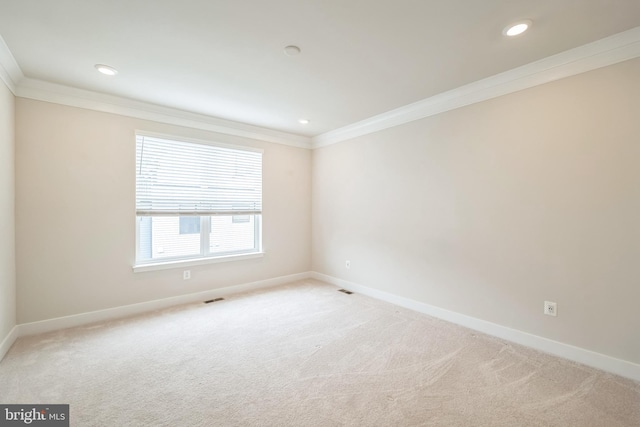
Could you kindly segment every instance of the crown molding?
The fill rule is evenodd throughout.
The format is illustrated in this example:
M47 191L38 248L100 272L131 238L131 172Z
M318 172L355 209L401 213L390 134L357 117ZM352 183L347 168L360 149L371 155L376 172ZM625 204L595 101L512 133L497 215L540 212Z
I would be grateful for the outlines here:
M631 59L640 57L640 26L632 29L463 86L311 138L158 105L42 81L25 77L3 39L0 36L0 77L15 96L149 120L303 148L319 148L480 102Z
M311 148L311 138L274 130L205 115L133 100L125 98L67 86L29 78L23 78L15 89L15 95L19 97L48 102L69 106L169 124L248 138L268 142L308 149Z
M21 69L17 63L13 55L2 37L0 35L0 78L15 96L16 92L16 87L24 77L24 75Z
M635 28L543 59L454 89L352 124L317 136L312 138L312 148L319 148L438 114L455 109L568 77L635 58L640 57L640 26Z
M0 78L14 95L20 97L125 116L237 136L268 142L308 149L311 149L311 138L243 123L236 122L210 116L133 100L125 98L48 82L25 77L4 39L0 35Z
M0 35L0 78L14 95L19 97L54 103L148 120L242 137L303 148L307 149L311 148L311 139L307 137L232 121L205 115L153 104L76 88L25 77L4 39Z

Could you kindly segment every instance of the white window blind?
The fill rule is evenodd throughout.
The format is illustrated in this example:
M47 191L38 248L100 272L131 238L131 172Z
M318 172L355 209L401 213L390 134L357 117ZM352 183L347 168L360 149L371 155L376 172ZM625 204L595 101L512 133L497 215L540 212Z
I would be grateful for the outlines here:
M230 148L190 142L178 141L149 136L136 135L136 216L146 216L257 215L262 213L262 153L258 151Z

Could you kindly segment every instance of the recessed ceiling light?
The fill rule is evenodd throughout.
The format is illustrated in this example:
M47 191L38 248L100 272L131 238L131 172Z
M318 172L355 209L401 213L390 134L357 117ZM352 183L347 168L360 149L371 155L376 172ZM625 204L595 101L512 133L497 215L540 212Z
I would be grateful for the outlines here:
M306 119L300 119L297 121L301 124L306 124L310 123L310 120Z
M532 24L532 20L524 20L512 24L504 28L503 35L510 36L510 37L515 36L521 34L527 30Z
M301 49L297 46L293 45L288 45L290 46L286 46L284 49L285 54L289 56L293 56L297 55L301 53Z
M101 64L96 64L95 67L100 73L110 76L115 76L118 72L116 69L107 65Z

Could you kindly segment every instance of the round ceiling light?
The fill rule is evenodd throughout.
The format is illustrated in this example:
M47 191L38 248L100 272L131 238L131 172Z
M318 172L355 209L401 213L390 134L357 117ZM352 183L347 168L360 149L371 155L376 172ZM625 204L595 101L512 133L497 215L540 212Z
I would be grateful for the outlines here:
M285 54L289 56L295 56L301 53L301 49L297 46L293 45L288 45L290 46L286 46L284 49Z
M526 31L532 24L532 20L524 20L512 24L504 28L503 35L511 37L519 35Z
M311 120L302 118L297 121L301 124L309 124Z
M96 64L95 67L100 73L110 76L114 76L114 75L118 74L118 71L114 68L107 65L101 64Z

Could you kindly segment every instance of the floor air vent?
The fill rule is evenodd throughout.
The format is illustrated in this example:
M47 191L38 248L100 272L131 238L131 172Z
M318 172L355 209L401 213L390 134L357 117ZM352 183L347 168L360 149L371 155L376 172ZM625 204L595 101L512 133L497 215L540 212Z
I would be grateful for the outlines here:
M349 295L353 293L353 292L343 289L339 289L338 291L346 294L350 294Z
M216 299L213 299L209 300L203 302L206 304L207 304L220 301L224 300L224 298L214 298Z

